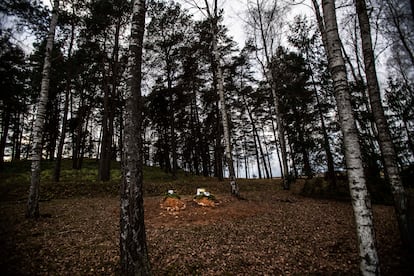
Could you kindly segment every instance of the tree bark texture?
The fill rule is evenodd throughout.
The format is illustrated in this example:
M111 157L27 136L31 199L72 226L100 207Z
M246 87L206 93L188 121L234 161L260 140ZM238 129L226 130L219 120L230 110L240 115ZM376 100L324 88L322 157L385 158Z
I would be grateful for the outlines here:
M51 56L54 42L55 32L58 20L59 2L58 0L54 0L54 4L52 14L51 21L47 38L44 63L42 74L40 97L37 107L36 119L33 130L33 144L31 154L31 180L27 204L26 215L27 218L39 218L39 200L40 178L41 167L40 165L42 154L42 142L43 130L45 122L46 112L46 107L48 99L49 84L50 80Z
M114 123L116 110L115 103L118 97L117 93L118 81L119 45L121 23L121 19L117 18L115 25L115 31L113 39L114 43L111 57L109 61L112 75L112 82L110 82L111 77L105 68L106 58L103 59L102 64L103 72L104 108L102 123L103 133L102 131L101 152L99 166L98 180L103 181L109 181L111 176L111 169L112 151L114 131Z
M110 90L109 85L106 74L106 72L103 72L104 78L103 84L104 96L104 108L102 122L102 134L101 149L99 165L98 180L101 181L110 181L110 167L112 147L113 129L113 122L112 107L113 96ZM105 68L104 63L103 61L102 67Z
M21 150L22 136L23 126L22 128L21 112L18 112L15 116L15 120L16 122L14 126L12 140L13 145L12 152L12 162L16 160L20 160ZM0 164L0 168L1 170L1 166ZM0 161L1 163L1 158Z
M10 123L10 113L8 110L4 110L2 121L2 135L0 141L0 169L1 171L4 163L4 154L6 146L7 139Z
M289 172L286 142L284 127L281 116L281 113L279 107L279 99L276 92L275 81L274 81L277 77L270 70L270 72L264 68L263 69L266 77L268 82L269 82L273 99L277 126L276 131L279 142L280 147L281 159L282 163L280 163L281 168L282 168L281 172L283 180L283 189L289 189L290 184L288 180ZM268 66L272 65L271 64L271 54L268 48L268 37L266 37L265 30L266 26L264 26L262 12L260 3L256 0L256 5L257 7L260 32L260 36L262 41L263 46L266 60Z
M278 137L280 148L281 157L283 172L283 188L287 190L290 189L290 184L288 179L289 177L289 170L287 158L287 151L285 134L284 127L281 116L281 113L279 107L279 99L277 95L274 80L278 77L271 73L270 81L271 91L274 103L274 107L276 116L276 132Z
M225 148L225 152L229 173L231 192L232 195L239 197L240 195L238 186L236 182L235 172L231 150L231 144L229 126L228 122L227 111L224 94L223 75L222 70L220 66L219 54L218 54L216 34L213 34L213 52L215 60L215 64L217 73L217 88L219 95L219 107L222 118Z
M379 274L379 262L375 244L375 237L371 204L366 185L357 130L351 104L345 64L343 59L340 40L338 31L334 0L322 0L323 11L326 36L326 42L329 70L330 68L334 86L335 98L337 103L341 129L344 137L345 157L350 191L356 224L360 258L360 272L364 275L375 275Z
M321 109L321 105L318 93L316 86L316 83L314 79L313 73L311 73L311 77L313 85L313 88L317 105L317 112L319 116L321 123L321 130L323 137L323 145L325 152L327 160L327 177L330 183L330 187L332 188L336 187L336 177L335 172L334 161L332 153L330 146L329 138L327 130L323 113Z
M60 178L61 168L61 163L66 134L68 112L69 110L69 105L71 85L72 73L70 66L66 68L67 75L65 91L64 105L62 123L62 127L58 145L57 157L56 157L54 170L53 179L55 182L59 182ZM75 22L72 20L70 41L68 51L68 61L71 61L72 52L75 36ZM73 15L75 12L73 9Z
M378 132L379 143L384 162L384 167L394 198L394 204L400 231L401 238L403 246L407 246L413 250L414 248L414 239L413 226L409 224L410 220L408 218L409 213L407 209L407 198L399 173L397 162L397 156L394 147L381 101L380 90L376 73L375 59L373 51L370 26L365 0L356 0L355 2L360 28L365 70L368 89L368 93L372 111Z
M133 8L131 18L131 33L129 45L129 58L128 62L129 74L128 86L125 97L126 98L124 136L124 147L122 159L122 175L120 209L120 251L121 275L150 275L150 267L149 263L144 220L143 190L142 155L142 110L141 87L141 72L143 39L145 22L145 0L136 0L133 4Z
M224 93L224 81L222 69L220 65L220 59L218 47L218 40L217 36L218 32L218 21L217 0L214 1L214 11L212 14L209 8L208 2L209 1L205 0L206 10L207 10L208 16L211 21L212 48L213 62L214 70L216 74L217 78L217 89L219 96L219 109L221 114L223 127L225 152L226 159L228 166L230 183L231 193L234 196L239 197L240 195L239 189L238 185L236 181L235 173L233 161L231 150L231 144L229 127L226 107Z

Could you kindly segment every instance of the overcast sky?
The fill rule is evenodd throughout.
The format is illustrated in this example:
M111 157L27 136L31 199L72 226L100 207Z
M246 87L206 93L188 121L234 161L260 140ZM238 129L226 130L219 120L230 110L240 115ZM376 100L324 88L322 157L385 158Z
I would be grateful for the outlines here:
M240 48L244 47L244 43L247 38L245 21L246 17L247 4L248 0L218 0L220 6L224 11L224 23L229 30L229 35L238 43ZM195 19L201 19L202 14L195 8L187 2L196 2L200 5L205 2L202 0L176 0L176 2L180 3L182 6L190 11L190 13L194 15ZM312 10L309 6L303 5L299 5L297 6L293 6L292 11L286 15L289 18L293 18L296 14L301 13L305 13L312 16Z

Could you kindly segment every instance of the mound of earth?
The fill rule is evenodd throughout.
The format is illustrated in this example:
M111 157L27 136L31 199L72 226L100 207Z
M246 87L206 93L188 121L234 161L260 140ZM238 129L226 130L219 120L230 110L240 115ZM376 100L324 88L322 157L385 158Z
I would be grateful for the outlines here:
M225 194L218 194L221 204L216 208L205 208L194 203L192 195L182 196L180 200L168 199L159 196L144 198L147 241L153 275L359 275L358 246L351 203L302 197L286 191L266 192L256 191L242 194L248 199L242 201ZM119 197L87 197L81 198L58 199L40 203L41 214L50 214L35 221L26 220L24 216L25 202L0 202L0 275L119 275ZM412 256L402 249L393 206L373 205L378 250L382 275L413 275ZM174 214L163 209L160 213L160 203L166 208L187 208Z
M165 197L162 201L160 205L161 209L165 209L170 212L177 212L185 209L186 208L186 204L181 199L173 197Z
M194 202L195 202L199 205L205 207L216 207L217 203L213 200L207 197L203 197L199 198L197 196L194 200Z

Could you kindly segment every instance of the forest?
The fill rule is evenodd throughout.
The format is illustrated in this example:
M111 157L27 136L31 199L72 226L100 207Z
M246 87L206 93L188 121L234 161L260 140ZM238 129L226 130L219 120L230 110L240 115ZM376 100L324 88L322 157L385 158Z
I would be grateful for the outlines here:
M414 245L414 85L414 2L407 0L226 0L170 0L105 0L71 1L5 0L0 3L0 130L0 180L1 240L7 249L17 244L29 251L35 246L33 239L47 230L47 220L54 220L54 211L71 205L83 208L90 203L97 209L107 208L112 216L100 216L112 231L111 258L100 261L110 263L110 272L102 262L93 270L77 271L60 267L40 267L34 260L23 274L100 274L96 269L103 269L102 274L142 275L157 274L275 274L342 273L374 275L395 270L408 275L412 267L405 260L412 257ZM318 215L323 208L319 204L328 204L351 222L349 251L336 263L323 264L309 259L293 268L270 254L263 257L267 265L252 261L250 270L245 267L252 245L245 245L246 258L238 264L233 258L229 269L204 270L191 259L174 267L167 258L165 268L156 265L158 258L166 258L162 253L155 243L165 243L159 231L183 225L169 221L174 217L189 225L204 225L193 212L204 212L208 222L207 228L185 228L178 238L181 242L198 231L209 237L219 216L229 216L226 232L250 230L243 222L261 213L266 220L255 221L259 241L267 242L299 260L308 254L324 259L307 246L290 253L283 245L285 241L307 243L302 235L293 231L302 219L314 227L325 222L311 220L306 208L315 208ZM157 217L157 202L170 196L167 190L178 190L187 209L161 218ZM285 210L286 226L278 226L270 232L280 236L281 227L292 228L287 240L270 242L261 228L280 215L273 208ZM216 207L197 210L189 196L199 187L197 182L217 195ZM8 257L1 264L2 271L12 275L23 255L16 254L16 259ZM242 26L243 34L232 33L227 18L236 8L233 21ZM319 242L324 246L339 247L337 236ZM209 238L210 250L219 252L223 246ZM10 241L13 226L22 234ZM73 233L56 224L56 233ZM392 231L396 237L385 239L386 231ZM381 228L373 223L388 220ZM385 254L392 254L391 260L383 261ZM203 261L221 257L203 256ZM191 245L180 242L176 249ZM335 227L337 235L347 236ZM38 230L29 233L25 226ZM43 204L48 211L39 211ZM341 268L340 261L348 264Z

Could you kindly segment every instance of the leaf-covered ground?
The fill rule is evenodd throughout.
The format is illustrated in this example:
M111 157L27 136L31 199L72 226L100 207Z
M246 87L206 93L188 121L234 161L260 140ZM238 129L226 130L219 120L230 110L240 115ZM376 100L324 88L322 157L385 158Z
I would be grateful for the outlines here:
M188 207L179 213L172 214L160 208L161 196L145 197L147 237L153 275L302 275L306 274L333 275L358 275L358 258L351 203L302 197L292 192L277 190L271 192L258 190L242 193L247 200L237 200L224 193L215 195L220 203L216 208L201 207L192 202L192 196L182 196ZM118 275L119 251L118 247L119 203L117 196L107 196L55 199L41 202L42 217L36 222L24 219L24 201L0 201L0 275ZM394 212L391 206L374 205L374 211L382 275L409 275L413 273L409 257L401 248Z

